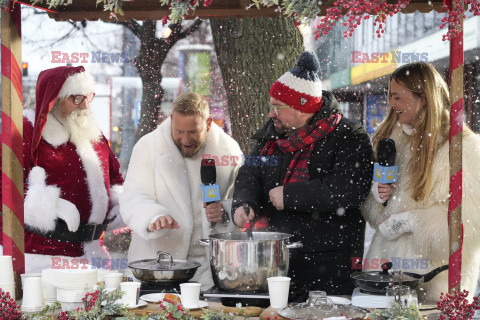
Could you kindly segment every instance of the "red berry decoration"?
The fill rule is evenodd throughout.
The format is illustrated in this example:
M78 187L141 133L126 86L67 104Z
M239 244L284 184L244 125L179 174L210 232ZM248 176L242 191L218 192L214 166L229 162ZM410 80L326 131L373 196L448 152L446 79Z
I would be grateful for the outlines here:
M468 320L472 319L476 311L480 309L480 302L478 296L473 298L473 302L471 303L467 300L468 294L468 290L464 290L461 292L455 291L453 295L441 293L440 299L437 303L437 309L442 311L440 318L442 320L446 319L453 320Z
M1 288L0 290L0 319L11 320L17 319L21 319L22 315L20 309L20 307L16 302L10 295L10 293L6 292L4 292Z
M338 20L343 16L342 12L346 12L344 15L348 17L348 22L344 23L347 29L344 33L345 38L352 36L354 31L361 22L363 20L369 19L371 15L375 16L374 24L377 28L376 33L379 38L384 32L384 27L387 15L393 16L393 14L397 13L406 7L411 0L399 0L395 3L387 3L387 1L381 0L339 0L334 3L334 5L326 10L326 15L317 26L316 39L322 34L327 34Z
M373 24L376 28L377 37L380 37L385 31L384 27L387 16L392 16L402 10L409 4L411 0L398 0L392 3L382 0L339 0L334 2L333 6L327 9L325 15L317 26L318 30L314 33L317 40L322 34L326 36L336 22L344 15L348 18L348 22L342 23L348 29L344 31L344 38L352 37L354 31L362 20L368 20L372 14L376 17ZM457 36L462 32L461 24L461 20L466 17L463 11L463 6L460 4L461 0L450 0L455 1L456 5L454 9L449 11L448 7L445 4L442 11L449 12L449 16L442 19L441 29L448 25L449 27L447 33L441 38L445 41ZM469 11L474 13L476 16L480 15L480 0L463 0L464 4L470 7Z

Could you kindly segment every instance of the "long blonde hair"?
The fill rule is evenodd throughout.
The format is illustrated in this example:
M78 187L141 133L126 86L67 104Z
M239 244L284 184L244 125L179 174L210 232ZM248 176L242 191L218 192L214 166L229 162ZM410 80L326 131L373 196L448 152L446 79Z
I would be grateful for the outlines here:
M414 130L412 135L411 144L412 156L408 165L411 178L409 188L412 189L412 197L417 201L423 200L425 196L431 192L432 188L432 180L433 162L436 155L441 146L448 141L449 133L449 91L446 83L434 67L427 63L419 62L405 65L395 70L389 78L389 84L388 97L390 100L390 86L393 79L400 84L405 87L418 97L424 97L427 104L420 109L417 120L413 125ZM397 120L397 114L391 107L385 120L374 134L373 141L373 145L378 149L378 144L381 139L389 137Z

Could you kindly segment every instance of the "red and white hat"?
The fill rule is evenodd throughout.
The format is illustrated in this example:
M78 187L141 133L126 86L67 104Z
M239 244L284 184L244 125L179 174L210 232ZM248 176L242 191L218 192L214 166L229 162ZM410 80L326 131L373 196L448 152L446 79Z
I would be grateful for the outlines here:
M95 83L94 79L90 74L86 72L83 66L74 67L68 66L61 66L40 72L36 86L36 102L35 121L31 149L33 161L36 162L36 151L41 139L43 130L47 121L47 117L53 106L57 98L64 98L73 95L86 95L95 91Z
M295 66L279 78L271 87L270 92L270 96L286 104L295 109L305 113L315 113L321 109L322 105L322 84L318 74L320 68L320 64L317 58L313 53L306 51L301 54Z

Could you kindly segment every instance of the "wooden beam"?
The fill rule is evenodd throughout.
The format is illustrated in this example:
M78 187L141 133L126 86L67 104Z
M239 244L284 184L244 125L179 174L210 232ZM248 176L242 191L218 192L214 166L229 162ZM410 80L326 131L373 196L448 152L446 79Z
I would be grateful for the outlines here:
M10 2L8 10L1 9L1 46L2 102L2 179L1 183L2 193L2 235L3 255L8 255L12 257L17 293L17 297L21 298L21 287L20 276L25 270L24 243L23 180L23 138L22 75L21 66L22 60L21 27L21 5Z
M217 9L208 7L201 10L197 10L191 15L187 16L187 19L194 19L198 17L202 19L217 18L239 18L248 17L252 18L261 17L277 17L280 13L276 11L276 8L263 8L259 10L255 7L249 8L248 10L242 9ZM102 20L107 21L111 20L110 12L102 11L86 11L88 12L64 11L66 12L48 13L49 17L57 21L65 21L69 20L78 21L88 20L91 21ZM147 10L143 11L125 11L125 16L117 15L118 20L127 21L131 19L141 20L145 20L149 19L154 20L161 20L166 15L170 13L168 10Z

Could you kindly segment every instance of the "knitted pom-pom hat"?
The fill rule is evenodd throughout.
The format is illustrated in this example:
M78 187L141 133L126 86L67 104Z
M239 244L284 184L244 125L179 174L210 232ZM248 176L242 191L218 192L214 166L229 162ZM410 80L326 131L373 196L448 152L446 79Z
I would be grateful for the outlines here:
M295 109L305 113L314 113L321 109L322 103L322 84L318 75L320 64L318 60L314 54L310 52L303 52L300 56L295 66L279 78L271 87L270 92L270 96L285 103Z

